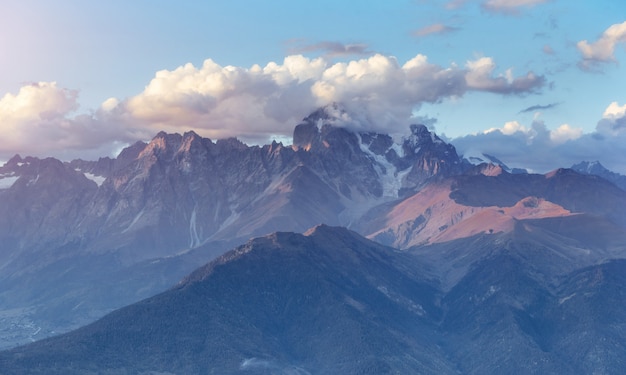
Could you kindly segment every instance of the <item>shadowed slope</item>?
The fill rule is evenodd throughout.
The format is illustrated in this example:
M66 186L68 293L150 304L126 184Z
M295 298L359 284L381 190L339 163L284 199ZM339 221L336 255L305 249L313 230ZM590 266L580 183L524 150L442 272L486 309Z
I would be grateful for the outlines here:
M0 360L0 366L15 374L28 373L64 374L98 372L134 373L154 370L178 373L237 373L243 370L270 373L290 370L296 373L408 373L425 372L452 373L439 349L430 345L433 320L438 320L439 310L434 304L435 290L424 282L399 271L393 264L404 255L366 240L347 230L322 226L304 235L279 233L251 241L193 273L174 289L116 312L82 329L5 353Z

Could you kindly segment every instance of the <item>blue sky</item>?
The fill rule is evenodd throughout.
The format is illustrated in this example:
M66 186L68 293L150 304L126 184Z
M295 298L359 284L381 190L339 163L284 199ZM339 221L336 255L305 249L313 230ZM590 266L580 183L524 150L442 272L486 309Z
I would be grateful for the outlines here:
M626 68L626 3L617 1L515 0L280 1L156 1L2 0L0 10L0 161L16 153L24 155L91 158L113 154L130 142L149 139L160 130L183 132L190 129L214 139L235 135L249 142L266 143L270 138L287 139L296 123L313 109L330 101L341 101L358 114L348 126L403 135L411 122L424 122L466 154L492 153L511 165L543 171L582 160L598 159L610 168L626 174Z

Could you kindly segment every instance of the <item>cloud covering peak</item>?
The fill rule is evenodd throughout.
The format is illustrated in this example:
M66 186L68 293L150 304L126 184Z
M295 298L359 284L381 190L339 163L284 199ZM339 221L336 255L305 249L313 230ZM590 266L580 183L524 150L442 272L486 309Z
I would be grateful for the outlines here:
M137 134L131 134L134 129L126 129L120 126L114 121L107 123L107 115L100 113L73 115L79 107L77 91L59 87L56 82L37 82L22 86L16 95L9 93L0 99L0 131L2 138L0 145L0 156L5 159L16 153L25 153L32 155L48 156L53 155L61 157L69 150L91 150L93 156L110 154L111 147L115 148L136 138Z
M413 112L423 103L435 103L447 98L461 96L470 91L483 91L507 95L537 92L544 84L546 79L531 72L521 77L513 77L509 69L504 75L495 75L496 66L492 59L484 58L468 62L464 69L454 65L444 67L430 63L425 55L417 55L403 64L399 63L395 57L376 54L368 58L332 63L322 58L310 59L300 55L287 56L281 64L272 62L263 67L256 65L248 69L230 66L221 66L209 59L199 68L189 64L170 71L160 71L142 93L122 103L125 112L145 126L161 129L192 128L216 137L238 136L261 139L274 134L290 134L295 123L314 109L332 102L342 102L349 110L365 113L377 131L392 133L404 132Z
M377 54L370 57L333 63L324 58L308 58L301 55L287 56L281 63L271 62L264 66L254 65L249 68L221 65L208 58L199 68L189 63L172 70L159 70L141 93L126 99L110 98L92 113L76 115L78 92L58 87L53 81L23 86L17 94L7 94L0 101L0 126L5 134L10 134L0 146L0 154L6 156L16 152L58 155L63 150L97 149L113 143L120 143L149 138L158 131L179 132L191 130L215 139L236 136L248 141L263 143L276 136L290 137L295 124L315 109L333 102L340 102L349 110L368 120L364 125L368 130L404 135L413 115L423 103L436 103L448 98L458 98L471 91L480 91L506 95L523 95L536 92L544 86L546 79L531 72L515 78L510 69L498 75L493 59L486 57L467 62L464 67L453 64L447 67L431 63L425 55L418 54L402 64L393 56Z

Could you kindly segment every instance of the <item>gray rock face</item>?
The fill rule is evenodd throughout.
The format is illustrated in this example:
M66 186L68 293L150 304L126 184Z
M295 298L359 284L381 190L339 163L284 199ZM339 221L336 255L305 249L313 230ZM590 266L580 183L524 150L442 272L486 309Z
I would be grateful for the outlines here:
M411 164L411 169L407 177L409 186L421 186L430 178L434 176L446 177L462 173L465 168L455 149L451 144L447 144L434 134L429 131L424 125L410 125L411 135L403 142L403 150L406 158L401 159L400 163L405 160Z

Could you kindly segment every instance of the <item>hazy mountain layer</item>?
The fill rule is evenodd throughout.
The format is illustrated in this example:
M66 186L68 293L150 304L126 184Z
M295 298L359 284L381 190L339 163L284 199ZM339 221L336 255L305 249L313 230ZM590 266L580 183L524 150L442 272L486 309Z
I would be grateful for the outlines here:
M71 333L0 353L0 367L13 374L154 373L211 373L376 374L399 373L450 374L463 373L490 374L513 373L618 373L624 366L626 334L621 324L626 319L624 260L607 260L579 269L581 256L592 263L604 257L624 258L624 231L613 233L610 224L605 224L604 238L610 243L601 243L583 234L570 237L560 229L576 217L550 219L546 225L536 220L522 220L512 233L477 236L402 252L369 241L345 229L320 226L305 234L278 233L250 241L194 272L173 289L113 313L92 324ZM569 246L558 246L556 238L570 238Z

